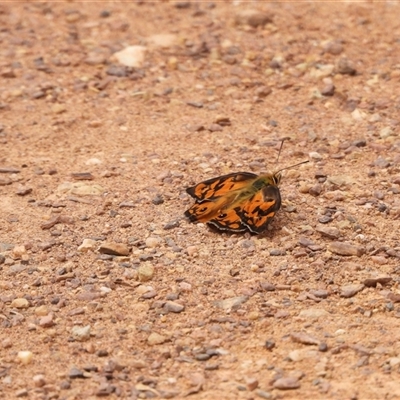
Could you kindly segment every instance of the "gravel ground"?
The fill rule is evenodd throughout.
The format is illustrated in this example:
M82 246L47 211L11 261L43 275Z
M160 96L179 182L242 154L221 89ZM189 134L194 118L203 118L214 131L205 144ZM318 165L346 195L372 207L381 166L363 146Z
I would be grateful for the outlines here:
M396 399L400 398L400 301L399 278L400 240L398 230L400 210L400 2L335 3L244 1L190 2L3 2L0 6L0 350L0 399L94 399L100 397L128 399ZM182 216L193 200L184 189L198 182L232 172L273 171L305 160L311 162L285 171L280 187L283 206L265 233L260 235L221 233L203 224L191 224ZM278 149L286 137L279 162Z

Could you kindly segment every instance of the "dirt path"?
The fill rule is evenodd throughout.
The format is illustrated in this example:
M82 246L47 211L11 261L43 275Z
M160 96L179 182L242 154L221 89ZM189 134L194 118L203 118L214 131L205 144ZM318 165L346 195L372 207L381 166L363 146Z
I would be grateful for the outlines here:
M0 4L0 398L65 399L119 398L266 399L398 399L400 355L399 226L400 204L400 6L398 2L363 3L171 2L154 3L73 2ZM261 235L218 233L201 224L190 224L182 214L193 202L184 189L198 182L232 172L275 170L307 159L311 162L285 172L280 186L283 206L267 232ZM278 166L277 154L282 139L287 137ZM127 59L121 59L129 46L135 46Z

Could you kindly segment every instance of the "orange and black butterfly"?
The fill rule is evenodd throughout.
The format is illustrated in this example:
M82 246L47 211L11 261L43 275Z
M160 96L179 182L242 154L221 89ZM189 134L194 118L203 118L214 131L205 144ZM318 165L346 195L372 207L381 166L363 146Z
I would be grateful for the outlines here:
M195 203L185 212L185 216L192 222L199 222L211 224L222 230L237 232L249 231L258 234L262 233L281 206L281 198L279 187L281 176L280 171L308 162L304 161L298 164L282 169L274 173L259 175L247 172L232 173L204 181L186 189L187 193L195 199Z

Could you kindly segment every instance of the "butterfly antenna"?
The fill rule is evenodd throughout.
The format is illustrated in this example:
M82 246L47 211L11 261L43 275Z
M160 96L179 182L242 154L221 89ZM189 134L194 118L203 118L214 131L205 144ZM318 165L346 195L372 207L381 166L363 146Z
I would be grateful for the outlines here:
M286 138L282 139L278 154L276 162L276 165L278 165L280 157L280 156L283 146L285 139Z
M274 173L275 175L280 172L286 170L293 168L302 164L308 163L309 161L310 160L307 160L303 161L299 163L283 168L279 170Z

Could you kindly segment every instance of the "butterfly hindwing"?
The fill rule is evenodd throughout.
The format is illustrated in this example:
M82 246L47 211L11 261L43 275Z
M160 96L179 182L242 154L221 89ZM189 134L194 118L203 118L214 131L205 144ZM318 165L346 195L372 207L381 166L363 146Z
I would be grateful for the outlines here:
M221 230L226 230L234 232L242 232L247 230L247 226L243 223L237 209L232 208L225 211L218 215L214 218L211 219L207 222L217 227L217 228Z
M238 173L232 173L208 180L202 182L187 189L187 193L196 199L197 202L201 202L208 199L212 199L227 195L230 192L238 190L248 186L250 182L257 178L256 174L245 172L240 172Z
M260 233L264 231L269 223L281 206L281 200L279 188L273 185L268 185L256 193L244 203L240 210L239 215L244 225L253 233Z

